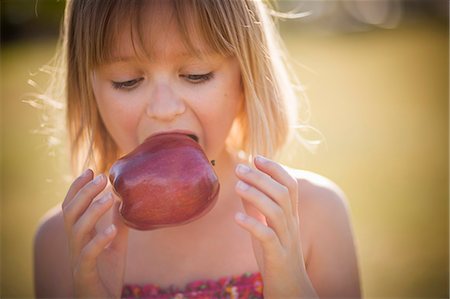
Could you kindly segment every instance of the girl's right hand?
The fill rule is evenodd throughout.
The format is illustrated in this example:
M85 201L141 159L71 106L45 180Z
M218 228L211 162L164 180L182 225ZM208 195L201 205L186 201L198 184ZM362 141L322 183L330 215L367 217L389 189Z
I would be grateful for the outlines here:
M89 168L71 184L62 206L64 218L65 230L68 237L70 250L74 293L74 297L83 297L120 298L123 284L126 257L128 229L121 220L118 211L118 204L110 192L105 193L98 200L92 201L107 186L106 176L102 174L93 179L93 173ZM96 225L102 216L113 207L113 224L103 231L97 232Z

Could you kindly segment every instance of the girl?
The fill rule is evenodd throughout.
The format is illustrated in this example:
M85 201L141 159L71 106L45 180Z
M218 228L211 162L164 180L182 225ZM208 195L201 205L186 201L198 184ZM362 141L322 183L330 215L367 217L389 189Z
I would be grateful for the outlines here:
M293 298L332 297L354 298L360 296L357 264L348 211L342 192L330 181L316 174L287 168L271 160L289 140L296 112L294 91L281 58L279 39L264 3L251 0L167 0L152 1L131 0L67 0L63 37L63 57L67 73L67 123L74 165L89 168L73 181L62 204L44 218L35 239L35 280L37 297L115 297L184 298ZM209 213L198 220L185 225L151 231L136 231L125 226L118 213L118 199L107 180L107 171L114 161L134 148L151 134L174 131L196 135L208 158L215 161L221 189L217 204Z

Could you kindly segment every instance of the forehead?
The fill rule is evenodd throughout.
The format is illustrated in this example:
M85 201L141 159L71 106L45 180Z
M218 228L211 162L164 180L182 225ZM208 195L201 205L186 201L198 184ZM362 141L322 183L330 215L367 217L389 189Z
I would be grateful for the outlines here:
M214 52L206 40L199 27L202 26L195 19L195 15L186 16L180 21L179 13L175 10L170 1L143 1L143 5L135 16L118 18L115 32L110 39L109 54L106 60L109 62L122 61L136 58L149 60L162 59L186 59L194 57L205 56L211 55Z
M172 25L163 27L164 33L160 30L158 31L153 28L149 29L150 32L144 32L143 39L134 39L129 30L123 30L118 36L112 48L110 60L111 62L132 60L133 59L159 60L176 59L189 59L201 56L210 56L214 53L201 38L190 37L194 47L192 48L183 41L183 37L176 26Z

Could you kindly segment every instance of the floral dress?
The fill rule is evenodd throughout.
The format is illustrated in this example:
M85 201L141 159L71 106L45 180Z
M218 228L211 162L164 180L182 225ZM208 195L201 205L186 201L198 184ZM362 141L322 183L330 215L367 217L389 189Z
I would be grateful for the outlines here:
M263 298L262 292L263 288L262 279L260 273L244 273L246 274L226 277L216 280L195 281L188 284L182 289L174 287L162 288L156 285L150 284L143 286L129 284L124 286L122 294L122 298L172 299L259 299Z

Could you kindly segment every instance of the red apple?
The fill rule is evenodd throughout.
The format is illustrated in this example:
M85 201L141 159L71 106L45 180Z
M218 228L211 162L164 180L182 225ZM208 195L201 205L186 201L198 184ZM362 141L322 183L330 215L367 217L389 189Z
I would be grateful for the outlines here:
M220 186L213 167L200 146L194 139L185 134L177 133L162 133L150 137L131 152L114 163L110 170L110 180L114 190L122 200L120 211L125 223L130 227L141 230L148 230L185 224L199 218L208 212L214 205L217 200Z

